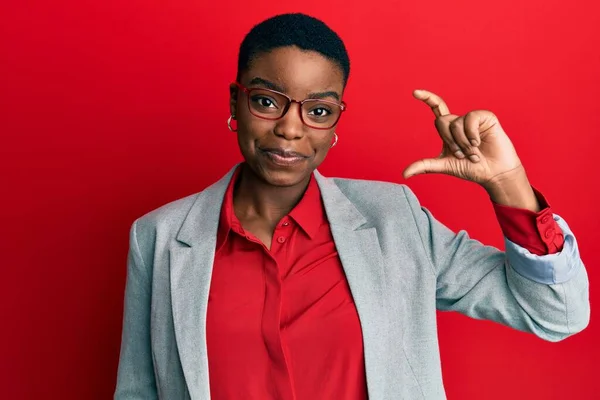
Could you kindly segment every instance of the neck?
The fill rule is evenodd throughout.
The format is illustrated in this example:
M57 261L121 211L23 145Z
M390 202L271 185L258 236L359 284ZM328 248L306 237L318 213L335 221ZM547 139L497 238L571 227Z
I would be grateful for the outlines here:
M265 220L274 225L294 208L302 197L309 183L310 177L296 185L283 187L273 186L262 180L244 163L241 167L239 178L235 188L233 197L235 213L240 220L247 219L260 219Z

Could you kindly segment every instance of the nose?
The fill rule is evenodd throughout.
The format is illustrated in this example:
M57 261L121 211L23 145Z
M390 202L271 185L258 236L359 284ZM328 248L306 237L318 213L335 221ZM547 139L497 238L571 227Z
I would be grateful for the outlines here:
M280 119L276 121L275 132L276 135L283 137L288 140L298 139L304 136L304 125L301 118L301 105L297 102L292 101L290 104L285 114Z

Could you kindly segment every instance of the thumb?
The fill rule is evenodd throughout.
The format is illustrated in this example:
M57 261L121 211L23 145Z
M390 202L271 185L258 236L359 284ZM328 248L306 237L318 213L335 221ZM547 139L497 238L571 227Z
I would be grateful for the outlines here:
M447 158L430 158L422 159L411 164L405 169L402 176L406 179L416 175L430 173L446 173L448 169L448 165Z

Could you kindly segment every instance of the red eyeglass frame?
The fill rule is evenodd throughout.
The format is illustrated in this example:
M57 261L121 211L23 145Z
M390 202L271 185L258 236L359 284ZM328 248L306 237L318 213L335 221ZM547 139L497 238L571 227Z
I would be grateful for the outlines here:
M300 118L303 124L312 129L323 130L328 130L333 128L339 121L344 111L346 110L347 106L345 102L338 103L330 100L314 99L309 98L301 101L296 100L284 93L270 89L264 88L248 88L237 81L233 83L246 94L247 100L247 105L248 109L252 115L258 118L266 120L277 120L283 118L289 110L292 103L298 103L299 107L298 109ZM253 90L262 90L274 93L282 96L288 99L288 104L280 116L274 118L270 118L254 114L251 107L250 100L250 92ZM302 113L302 104L309 102L314 102L318 101L323 103L330 104L340 107L341 111L334 123L329 127L324 128L322 127L315 127L310 125L305 122Z

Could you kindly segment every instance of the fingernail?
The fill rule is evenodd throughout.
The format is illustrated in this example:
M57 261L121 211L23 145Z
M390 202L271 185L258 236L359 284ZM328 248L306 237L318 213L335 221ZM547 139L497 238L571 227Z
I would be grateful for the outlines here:
M475 155L470 155L469 158L472 162L479 162L480 159L479 156Z
M474 139L473 138L470 142L473 146L477 147L478 145L478 141Z
M454 153L454 155L458 158L465 158L465 157L464 153L460 150L459 150Z

